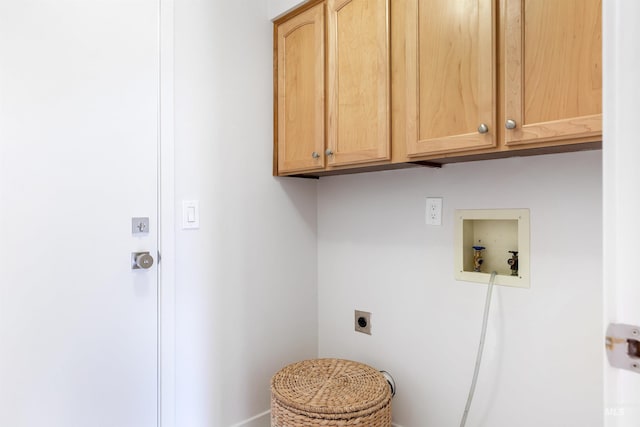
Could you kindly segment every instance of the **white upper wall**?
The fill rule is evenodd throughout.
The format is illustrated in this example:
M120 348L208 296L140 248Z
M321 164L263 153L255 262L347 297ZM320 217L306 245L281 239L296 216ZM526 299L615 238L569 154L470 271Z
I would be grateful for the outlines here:
M303 3L307 0L268 0L268 15L269 19L273 19L279 16L298 5Z
M200 230L176 230L177 426L200 427L228 427L268 410L270 402L269 382L272 375L287 363L317 356L316 182L309 180L272 178L271 169L273 140L272 91L272 24L267 18L267 2L239 1L197 1L175 2L175 161L177 219L182 200L198 199L200 203Z

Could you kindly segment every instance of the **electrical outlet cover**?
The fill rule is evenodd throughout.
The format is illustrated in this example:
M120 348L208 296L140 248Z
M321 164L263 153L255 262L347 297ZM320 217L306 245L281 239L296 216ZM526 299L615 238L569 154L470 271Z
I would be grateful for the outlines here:
M435 197L428 197L426 200L426 213L425 220L427 225L433 225L438 226L442 225L442 213L443 199Z
M355 331L371 335L371 313L357 310L355 310L354 322L355 326Z

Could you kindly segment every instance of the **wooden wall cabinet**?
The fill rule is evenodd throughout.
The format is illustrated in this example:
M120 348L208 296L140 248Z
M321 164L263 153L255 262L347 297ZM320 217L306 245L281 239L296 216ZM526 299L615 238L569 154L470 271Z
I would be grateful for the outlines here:
M274 175L285 175L318 172L349 167L389 162L391 154L390 143L390 106L389 0L327 0L309 2L298 11L275 22L275 77L276 81Z
M311 171L324 168L325 164L325 44L325 13L324 4L319 4L284 22L275 28L276 49L276 96L275 113L276 146L274 152L277 153L275 169L276 174Z
M394 147L394 152L399 153L397 160L436 159L467 155L501 153L528 148L540 148L601 140L602 129L601 0L399 0L393 4L393 79L394 113L402 116L394 127L393 142L398 145L403 139L406 152Z
M497 141L495 129L497 97L496 88L495 8L493 0L407 0L402 14L403 22L398 25L396 34L401 34L405 41L404 45L406 57L404 91L406 102L405 112L407 153L408 157L494 147Z
M505 126L504 144L511 147L541 142L561 144L568 140L602 138L602 61L601 0L503 0L504 15L503 44L504 106L502 122Z
M309 0L296 10L275 21L274 40L275 129L274 136L274 175L299 175L318 176L356 171L408 167L414 164L437 165L450 162L598 148L602 137L602 91L601 0Z

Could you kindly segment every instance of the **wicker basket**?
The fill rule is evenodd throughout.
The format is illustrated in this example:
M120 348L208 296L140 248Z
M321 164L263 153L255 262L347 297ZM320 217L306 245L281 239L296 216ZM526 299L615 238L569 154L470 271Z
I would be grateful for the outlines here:
M271 427L312 427L316 426L329 427L355 426L370 427L391 427L391 393L388 383L381 373L366 365L351 361L336 359L314 359L288 365L273 376L271 383Z

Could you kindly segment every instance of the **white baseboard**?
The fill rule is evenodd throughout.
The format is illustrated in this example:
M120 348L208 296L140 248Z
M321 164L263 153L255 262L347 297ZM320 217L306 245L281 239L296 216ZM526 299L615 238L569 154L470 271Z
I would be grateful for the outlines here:
M234 425L229 427L270 427L271 422L270 417L270 410L266 411Z

